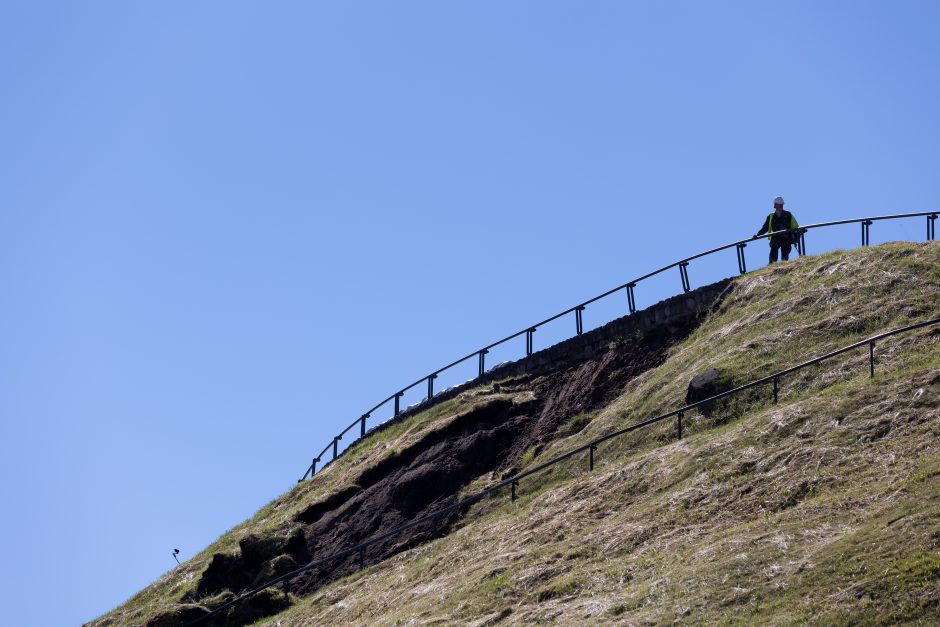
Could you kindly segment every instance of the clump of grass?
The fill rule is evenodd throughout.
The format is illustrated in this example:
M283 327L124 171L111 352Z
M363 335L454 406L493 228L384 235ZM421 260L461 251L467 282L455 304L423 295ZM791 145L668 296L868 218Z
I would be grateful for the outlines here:
M568 437L581 431L590 423L593 418L593 413L578 413L570 417L560 424L556 431L556 437L561 438Z

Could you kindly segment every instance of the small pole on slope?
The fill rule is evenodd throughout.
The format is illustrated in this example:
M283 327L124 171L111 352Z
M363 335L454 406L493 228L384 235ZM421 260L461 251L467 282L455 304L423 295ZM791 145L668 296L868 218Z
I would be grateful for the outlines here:
M526 330L526 355L529 356L533 353L533 335L536 330L535 328L531 328Z
M436 377L437 379L437 374L432 374L427 377L428 387L428 395L427 397L430 401L433 396L433 382Z
M338 441L343 437L338 435L334 437L332 444L333 448L333 459L335 460L338 456Z
M627 293L629 310L631 314L636 312L635 300L634 289L637 285L634 283L629 283L626 287Z
M178 565L180 565L180 561L179 561L178 557L177 557L180 551L177 547L173 551L173 556L176 561Z
M290 578L285 578L282 583L284 598L285 602L289 604L290 582Z
M873 377L874 375L874 354L875 342L873 341L869 343L870 355L870 376Z
M687 261L679 262L680 275L684 292L687 293L690 291L690 284L688 276L687 266L689 265Z
M594 453L597 447L594 443L589 446L589 470L592 471L594 470Z
M511 484L511 501L514 501L513 502L517 499L517 495L516 490L518 482L518 481L512 481Z
M360 421L360 437L364 437L366 433L366 420L371 416L368 413L361 416Z
M678 439L682 440L683 432L683 427L682 422L683 416L683 412L679 412L677 415L677 429Z
M479 351L478 355L479 357L479 365L478 376L482 376L485 371L485 356L488 352L486 349Z
M935 223L939 214L933 214L928 216L927 217L927 240L930 241L935 239Z
M583 306L579 306L575 308L576 320L576 335L582 335L583 331L583 324L582 313L586 307Z
M403 395L403 391L395 394L394 399L394 416L398 416L400 413L400 399Z
M739 243L736 247L738 260L739 272L740 274L744 274L747 272L746 265L746 261L745 257L744 250L747 244L745 243Z

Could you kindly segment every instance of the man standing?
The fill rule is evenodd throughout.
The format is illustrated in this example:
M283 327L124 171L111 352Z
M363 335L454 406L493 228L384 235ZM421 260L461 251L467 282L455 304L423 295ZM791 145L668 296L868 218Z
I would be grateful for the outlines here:
M770 248L769 263L777 262L779 250L784 261L788 260L792 244L797 241L798 235L796 231L798 224L795 218L790 212L783 209L784 199L779 196L774 199L774 212L768 215L760 230L754 237L756 238L767 233L773 233L770 238Z

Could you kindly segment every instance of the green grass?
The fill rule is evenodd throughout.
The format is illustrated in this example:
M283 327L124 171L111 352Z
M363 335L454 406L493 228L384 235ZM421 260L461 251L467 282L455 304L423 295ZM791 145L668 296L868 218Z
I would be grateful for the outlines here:
M265 625L454 623L480 619L511 623L702 622L718 624L869 624L934 622L940 587L940 335L923 330L878 343L876 379L867 377L867 351L846 354L784 378L778 405L770 403L770 389L754 390L716 406L709 415L686 415L686 438L676 443L672 421L604 443L597 452L595 473L588 473L586 454L523 481L515 504L503 493L476 504L451 534L324 587L275 618L258 622ZM710 367L719 368L727 385L737 385L890 328L937 316L940 311L940 246L894 243L851 251L836 251L752 272L734 281L734 290L689 338L672 347L663 365L629 382L618 399L598 412L570 417L543 451L526 450L519 463L528 468L602 434L682 405L689 378ZM464 394L366 439L311 481L278 498L191 561L203 568L213 551L233 549L246 533L281 531L297 511L341 488L345 480L442 425L479 400L499 394L490 386ZM195 580L180 576L200 569L189 567L166 576L111 614L143 618L178 598ZM484 488L493 478L480 476L464 493Z

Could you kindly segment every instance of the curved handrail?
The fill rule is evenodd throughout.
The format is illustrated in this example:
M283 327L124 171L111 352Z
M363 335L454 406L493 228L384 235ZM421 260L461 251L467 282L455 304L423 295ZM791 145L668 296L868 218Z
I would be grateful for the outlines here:
M870 348L870 360L871 376L874 376L874 345L879 340L940 323L940 317L884 332L845 346L707 398L597 437L586 444L573 448L529 469L493 484L452 504L416 518L395 528L381 533L357 544L327 556L321 557L248 590L186 625L195 625L272 586L289 581L301 573L325 564L359 553L361 564L363 552L366 548L458 509L471 505L486 496L508 486L512 488L512 500L516 499L515 489L521 479L531 476L585 451L590 453L590 471L594 465L594 452L599 444L628 433L673 417L678 419L678 439L682 438L682 415L688 411L757 386L774 383L774 402L776 403L780 377L866 345ZM285 583L285 594L289 586Z
M814 229L847 224L858 223L862 225L862 246L867 245L869 228L874 221L922 217L927 217L927 240L935 240L935 223L939 213L934 211L884 215L823 222L766 234L732 242L685 258L662 267L616 287L468 354L440 368L404 387L375 405L347 426L325 446L313 459L298 483L315 474L317 465L332 447L333 455L324 466L337 458L340 454L338 444L347 433L359 425L361 439L366 433L366 422L374 412L390 402L395 402L394 416L400 415L399 400L406 392L425 382L429 383L427 401L433 399L433 381L442 373L477 356L479 360L479 377L484 374L485 355L492 349L525 334L527 338L527 356L532 353L531 334L540 327L571 313L577 313L577 335L582 333L581 311L588 305L622 290L627 290L630 313L636 312L633 290L636 284L678 266L682 274L683 288L685 292L691 291L685 267L689 262L731 248L738 247L738 263L740 274L747 272L743 249L749 242L772 237L784 233L799 235L798 253L805 256L805 233Z

